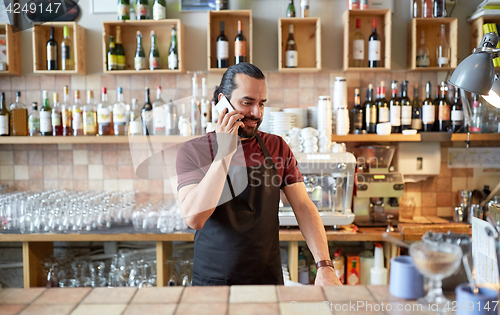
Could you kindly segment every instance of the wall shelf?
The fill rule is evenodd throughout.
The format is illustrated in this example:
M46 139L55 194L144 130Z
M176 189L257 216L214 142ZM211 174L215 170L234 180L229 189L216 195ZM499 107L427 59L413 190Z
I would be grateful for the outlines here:
M336 142L420 142L421 140L420 134L412 135L395 134L387 135L368 134L364 135L347 135L343 136L333 135L332 140Z
M496 133L497 134L489 134L487 133L483 134L475 133L471 133L469 139L471 141L500 141L500 134ZM466 133L462 133L458 134L454 133L456 134L452 134L451 141L467 141L467 135Z
M190 136L186 137L180 136L108 136L66 136L68 137L59 136L35 137L12 136L8 137L0 137L0 144L115 144L138 143L146 143L150 142L155 143L182 143L202 136Z
M22 75L21 58L21 44L20 31L16 32L13 32L12 26L4 23L5 24L0 24L0 34L5 34L6 38L6 49L8 70L4 71L0 71L0 75Z

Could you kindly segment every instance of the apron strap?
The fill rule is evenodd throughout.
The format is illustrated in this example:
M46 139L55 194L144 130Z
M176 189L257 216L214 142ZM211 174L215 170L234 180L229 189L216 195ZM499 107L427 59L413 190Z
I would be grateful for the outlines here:
M263 140L257 132L256 137L262 150L264 156L264 160L267 165L271 166L276 169L275 164L268 150L268 149Z

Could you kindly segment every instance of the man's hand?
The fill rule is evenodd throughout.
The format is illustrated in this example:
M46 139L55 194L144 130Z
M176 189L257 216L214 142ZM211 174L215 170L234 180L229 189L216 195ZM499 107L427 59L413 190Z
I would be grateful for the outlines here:
M236 120L244 118L240 111L234 111L227 113L228 109L224 109L223 113L221 114L217 123L216 129L218 150L217 154L217 158L224 158L227 156L231 156L236 152L238 141L238 131L240 127L244 127L244 123Z
M315 285L322 286L328 286L333 285L338 286L342 286L342 284L335 273L334 269L330 267L322 267L317 270L317 272L315 281Z

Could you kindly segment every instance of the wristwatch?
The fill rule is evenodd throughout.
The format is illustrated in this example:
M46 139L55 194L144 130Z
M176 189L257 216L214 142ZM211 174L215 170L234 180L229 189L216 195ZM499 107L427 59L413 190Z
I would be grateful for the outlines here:
M334 269L334 266L332 261L330 260L323 260L316 262L316 268L317 270L322 267L330 267Z

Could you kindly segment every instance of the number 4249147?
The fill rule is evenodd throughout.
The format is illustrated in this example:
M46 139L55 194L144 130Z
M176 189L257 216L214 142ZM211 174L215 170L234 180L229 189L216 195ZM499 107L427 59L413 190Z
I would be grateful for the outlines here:
M54 13L53 12L57 14L59 9L61 5L61 3L50 3L44 7L42 3L38 5L34 3L30 3L28 7L28 3L24 4L25 5L21 8L21 3L13 3L15 4L10 3L7 7L6 10L9 14L10 13L18 14L22 12L29 13L35 13L38 11L41 13L45 12L43 11L50 13Z

